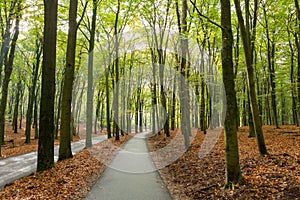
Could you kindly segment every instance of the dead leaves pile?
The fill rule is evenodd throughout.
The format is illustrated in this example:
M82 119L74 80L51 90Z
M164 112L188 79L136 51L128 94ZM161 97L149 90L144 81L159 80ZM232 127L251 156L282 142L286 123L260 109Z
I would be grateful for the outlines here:
M104 171L106 167L100 160L93 156L91 152L100 152L102 161L109 163L116 153L118 148L112 148L108 151L102 151L103 149L107 149L108 146L113 147L112 145L107 145L112 143L116 146L120 146L133 136L128 135L120 136L120 141L115 142L113 138L100 143L94 146L90 149L85 149L78 153L72 158L57 162L54 168L42 172L36 173L18 180L7 186L2 190L0 190L0 198L3 199L80 199L84 198L92 186Z
M205 136L203 133L198 133L189 149L175 162L167 166L159 171L173 198L176 199L269 199L295 199L300 198L300 141L299 128L292 126L281 126L279 130L269 126L265 126L264 131L267 148L270 155L260 158L255 138L248 138L248 127L240 127L238 135L239 140L240 162L242 172L244 180L232 190L224 190L225 176L225 156L223 135L221 135L213 150L205 157L199 160L198 153ZM149 150L154 151L163 147L170 142L176 132L172 132L171 138L166 138L164 134L154 136L147 139Z

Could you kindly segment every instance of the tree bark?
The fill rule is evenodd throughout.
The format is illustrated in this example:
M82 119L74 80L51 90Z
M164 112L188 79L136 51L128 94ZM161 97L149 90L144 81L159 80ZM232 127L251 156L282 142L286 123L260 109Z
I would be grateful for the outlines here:
M22 82L20 78L18 85L17 83L17 91L16 95L15 99L16 98L14 107L13 118L13 127L14 133L17 133L18 131L18 116L20 97L20 95L22 87Z
M266 28L265 28L267 39L267 51L268 63L269 81L271 96L271 104L273 115L274 124L276 129L278 129L279 128L277 112L277 104L275 91L276 87L275 78L275 67L274 69L275 61L275 44L273 39L271 42L269 27L266 10L264 5L263 9L264 13L265 23Z
M19 1L18 9L17 12L19 13L16 19L15 32L12 39L11 43L11 47L10 47L8 60L5 59L5 71L4 78L2 84L2 94L0 104L0 150L1 146L4 142L5 124L5 114L7 102L8 91L8 87L10 80L11 75L13 68L14 58L16 46L16 44L19 34L19 24L21 17L20 13L21 11L21 6ZM0 157L1 155L1 150L0 151Z
M252 65L251 48L250 34L251 33L247 32L241 10L241 8L239 0L234 0L238 21L240 27L243 44L246 62L247 80L248 84L248 88L250 99L251 109L254 125L258 147L260 154L263 155L267 154L267 150L265 144L262 128L261 119L259 115L259 110L256 97L254 78L253 67Z
M297 32L298 38L296 41L297 51L298 49L297 56L297 67L298 65L297 74L297 87L296 85L298 96L297 95L298 101L297 109L298 117L298 127L300 124L300 11L299 4L298 0L294 0L296 9L297 16L298 30Z
M66 64L64 76L64 81L62 93L61 108L61 116L60 137L59 156L58 160L62 160L73 157L71 147L72 127L73 129L72 122L72 112L71 108L72 102L72 97L74 77L75 63L76 46L77 30L78 25L76 20L77 12L78 0L71 0L69 6L70 6L69 11L69 24L68 37L66 57Z
M88 65L88 84L87 97L86 108L87 106L86 114L87 118L86 123L86 144L85 142L86 148L93 146L92 145L92 136L91 138L92 133L93 113L93 73L94 49L95 39L96 25L97 9L98 5L97 4L97 0L93 0L93 7L92 24L90 32L89 46Z
M182 5L181 28L181 33L180 33L182 37L180 40L181 44L181 61L180 72L182 76L180 79L180 94L179 92L180 100L180 105L182 114L181 121L181 129L184 136L185 146L187 149L190 145L190 141L189 136L191 135L190 118L190 106L189 97L188 84L186 79L188 75L188 62L187 58L188 52L188 41L185 35L187 34L187 13L188 9L186 0L183 0Z
M29 85L29 91L28 104L26 116L26 127L25 131L26 139L25 143L30 143L30 138L32 119L32 115L34 100L35 102L34 98L36 98L35 93L36 95L36 88L38 77L38 73L40 64L40 60L42 53L42 42L40 39L36 39L36 62L33 67L32 78L32 82L30 87Z
M231 24L231 13L230 0L221 0L221 24L223 28L222 31L222 53L221 51L222 59L222 66L223 80L225 88L226 94L226 104L227 108L224 127L225 137L225 143L226 165L226 177L225 188L232 188L236 184L242 179L239 162L238 144L237 135L237 107L235 87L234 79L233 64L232 52L233 40Z
M42 87L41 91L40 114L39 135L38 152L37 167L37 171L42 171L54 167L54 110L55 88L55 80L56 58L56 49L57 27L57 8L58 4L57 0L44 0L44 42L43 51L42 74Z

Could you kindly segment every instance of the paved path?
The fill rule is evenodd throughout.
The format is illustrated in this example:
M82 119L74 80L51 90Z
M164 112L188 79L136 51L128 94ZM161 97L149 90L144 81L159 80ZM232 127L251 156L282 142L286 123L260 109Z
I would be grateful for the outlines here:
M25 176L27 176L36 171L37 159L37 151L29 153L3 159L0 159L0 188L2 188L7 184L12 183L12 182ZM85 140L81 140L77 142L73 142L71 146L73 154L77 153L85 147ZM100 142L106 139L107 137L103 135L102 136L94 137L92 139L92 143L95 144ZM57 161L58 157L58 153L59 147L57 146L56 145L54 150L55 156L55 161Z
M136 135L126 143L124 147L118 153L110 165L93 187L86 198L88 200L97 200L95 199L104 200L167 200L171 199L170 195L167 189L164 187L150 156L146 144L145 137L147 133L145 132Z

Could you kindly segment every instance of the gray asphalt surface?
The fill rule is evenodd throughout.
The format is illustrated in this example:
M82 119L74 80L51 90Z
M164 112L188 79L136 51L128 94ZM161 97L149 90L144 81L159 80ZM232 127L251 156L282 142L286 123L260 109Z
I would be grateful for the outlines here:
M170 195L167 189L165 188L153 162L148 152L145 139L147 133L145 132L136 135L126 143L124 147L118 153L110 165L93 187L87 196L85 200L167 200L171 199Z
M32 152L30 153L29 153L3 159L0 159L0 188L4 188L5 185L11 183L16 180L29 175L36 171L37 159L37 152ZM77 153L85 147L85 140L80 140L80 141L72 143L71 147L72 149L73 154ZM96 144L106 139L108 137L103 135L102 136L94 137L92 139L92 144ZM54 150L55 154L55 161L57 161L58 157L58 152L59 148L57 145Z

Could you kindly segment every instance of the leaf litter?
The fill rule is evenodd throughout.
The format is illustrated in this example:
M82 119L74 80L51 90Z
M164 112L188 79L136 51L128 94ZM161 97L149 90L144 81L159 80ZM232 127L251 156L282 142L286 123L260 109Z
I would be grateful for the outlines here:
M198 154L205 136L201 131L193 130L196 136L188 150L178 159L174 162L159 170L159 172L171 194L174 199L266 199L300 199L300 141L299 128L295 126L281 126L280 129L276 129L272 126L264 126L263 129L266 143L269 155L262 157L259 154L255 138L248 138L248 127L240 127L238 134L240 161L241 170L243 175L243 179L240 184L234 186L233 190L224 190L225 178L225 155L223 133L220 137L211 152L202 159L198 158ZM164 147L175 137L177 131L171 131L171 137L167 138L164 134L157 135L147 138L148 147L150 151L155 151ZM156 165L159 166L158 162L164 158L153 158Z

